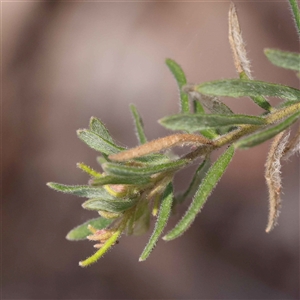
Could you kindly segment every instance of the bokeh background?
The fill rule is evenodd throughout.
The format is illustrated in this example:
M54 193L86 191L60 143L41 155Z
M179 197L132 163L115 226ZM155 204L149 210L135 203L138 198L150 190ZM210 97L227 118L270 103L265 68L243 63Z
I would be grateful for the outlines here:
M174 241L166 243L161 240L147 262L139 263L138 258L150 234L139 237L122 237L121 241L94 266L83 269L77 263L94 251L90 242L73 243L65 240L66 233L75 226L97 215L81 210L82 199L58 193L46 187L46 182L51 181L69 184L84 184L89 178L75 167L76 162L84 162L96 168L96 152L90 149L76 137L75 129L87 127L90 116L99 117L106 124L116 141L129 147L137 145L128 105L135 102L143 118L149 139L159 138L169 133L155 122L160 118L178 111L178 93L175 81L164 63L166 57L174 58L185 70L189 82L196 83L217 79L237 77L232 60L227 35L228 29L227 20L229 1L217 2L46 2L7 2L2 2L2 146L3 189L2 199L2 299L299 299L299 160L295 156L283 169L283 206L278 225L269 235L265 233L268 212L267 189L264 180L264 164L269 146L268 142L248 151L238 151L230 167L193 225L185 235ZM240 1L236 4L254 75L258 79L299 87L299 82L294 73L272 66L264 56L263 49L267 47L293 51L299 51L299 43L287 2ZM248 99L224 99L236 112L258 114L263 112ZM186 170L176 178L177 190L184 188L191 176L191 170ZM174 225L188 205L187 202L170 222L170 227ZM273 104L279 103L277 99L270 99Z

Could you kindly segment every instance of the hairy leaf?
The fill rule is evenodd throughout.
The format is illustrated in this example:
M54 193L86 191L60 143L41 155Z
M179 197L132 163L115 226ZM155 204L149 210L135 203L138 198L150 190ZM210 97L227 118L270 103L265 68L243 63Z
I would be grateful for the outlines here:
M84 129L80 129L82 130L77 130L77 133L78 137L90 147L95 150L108 155L114 153L124 150L124 148L117 146L113 143L103 138L99 135L90 130Z
M163 194L159 212L156 224L153 232L148 243L147 244L143 252L140 257L139 261L143 261L146 260L155 246L166 225L170 215L173 199L173 188L172 183L169 183L165 190L164 194Z
M81 197L92 198L101 198L109 200L115 200L116 198L111 195L102 187L91 187L87 185L67 185L50 182L51 183L47 183L48 186L53 189L61 192Z
M115 163L107 163L103 165L104 170L109 174L113 175L122 176L141 176L146 177L153 174L174 170L183 166L189 162L186 160L178 160L168 163L163 163L161 164L144 167L133 167L119 164Z
M85 201L82 205L83 208L88 210L105 211L117 213L122 212L128 209L134 205L136 203L137 199L126 199L126 200L121 198L116 200L105 200L101 198L97 199L91 199L87 201Z
M90 175L92 177L100 177L102 176L101 173L98 172L94 170L90 167L83 163L77 163L77 167L81 169L83 171Z
M181 90L182 86L186 84L187 83L185 75L182 69L174 60L170 59L166 59L166 63L170 70L174 76L177 82L179 89L180 93L181 105L181 112L185 113L189 112L189 102L188 95Z
M229 15L229 40L230 44L233 54L234 62L236 69L239 74L243 73L248 77L246 78L252 79L250 68L250 61L248 60L244 42L242 36L238 18L236 11L236 9L233 3L230 4Z
M171 240L176 238L184 233L189 227L195 219L197 215L201 210L207 199L225 171L233 156L234 152L234 147L230 146L218 159L212 166L208 171L195 195L193 200L190 206L183 217L180 221L163 239L166 240Z
M104 139L113 144L114 144L114 142L109 132L105 126L99 119L95 117L91 117L89 125L91 131L92 131Z
M298 33L299 37L300 35L300 13L299 8L297 2L297 0L289 0L289 1L293 15L293 16Z
M113 235L106 241L104 245L91 256L86 259L83 261L79 262L79 266L84 267L88 266L98 261L111 247L115 244L122 233L123 229L124 228L120 228L116 231L115 231Z
M260 96L270 96L295 101L300 99L300 91L297 89L283 85L265 82L261 81L241 79L230 79L224 80L213 81L201 84L194 88L201 93L208 95L215 96L223 96L236 97L234 98L245 96L253 97Z
M300 115L300 111L287 118L282 122L274 126L265 128L265 129L259 132L253 134L241 139L235 143L234 144L236 148L242 148L246 149L255 146L268 140L276 135L290 126L295 122L296 122Z
M141 117L138 112L136 108L132 103L130 106L130 107L132 114L134 118L135 125L137 137L139 142L139 144L143 144L147 142L147 139L144 132L143 122Z
M280 196L281 190L281 164L280 160L284 152L285 146L288 140L289 134L285 135L285 131L283 131L276 136L273 141L270 149L265 167L265 176L269 192L269 215L267 227L265 232L269 232L273 229L277 222L280 211L281 205L281 200Z
M300 71L300 55L299 53L295 53L284 51L273 49L265 49L264 52L267 57L271 62L273 64L279 67L296 71Z
M191 132L195 132L203 129L212 128L216 128L224 126L244 124L262 125L267 122L261 117L252 116L244 115L226 115L204 114L179 114L165 117L159 121L163 126L169 129L176 130L190 130Z

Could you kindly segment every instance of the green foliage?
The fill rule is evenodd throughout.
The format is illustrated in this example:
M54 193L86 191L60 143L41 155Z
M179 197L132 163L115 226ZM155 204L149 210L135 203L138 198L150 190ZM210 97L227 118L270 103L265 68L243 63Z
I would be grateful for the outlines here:
M151 236L149 241L139 259L141 261L145 260L148 257L155 246L166 225L170 215L173 201L173 188L171 183L169 183L162 197L161 203L157 220L152 236Z
M297 30L298 30L298 34L300 37L300 13L297 2L296 0L289 0L292 11L293 18L295 22Z
M180 114L166 117L160 120L160 124L169 129L174 130L188 130L191 132L196 132L204 129L219 128L224 126L244 124L262 125L266 124L264 118L252 116L235 114L227 115L200 114L186 115Z
M65 185L51 182L46 184L53 189L57 191L81 197L93 198L97 197L101 197L110 199L114 200L113 196L112 196L104 190L106 189L100 188L91 187L87 185L80 186L82 185Z
M91 199L87 201L85 201L82 205L83 208L88 210L103 211L118 213L121 212L128 210L131 207L136 203L137 199L123 199L121 198L116 200L98 199Z
M141 117L134 105L130 106L134 120L135 130L139 145L132 149L126 149L117 145L102 122L93 116L90 120L89 129L77 130L78 137L91 148L101 153L97 160L103 170L99 172L81 162L76 165L90 176L88 185L67 185L50 182L48 186L57 191L81 197L88 198L81 204L84 209L98 212L101 217L90 220L70 231L66 239L75 241L85 239L96 242L95 248L100 248L92 255L78 264L83 267L93 264L115 244L123 233L130 235L142 234L149 229L152 214L156 221L152 235L140 257L140 261L147 259L157 243L165 228L172 211L189 197L194 197L189 207L175 227L169 231L163 239L169 241L182 235L191 225L201 210L227 168L236 150L250 148L275 137L268 156L267 169L265 175L269 192L269 203L270 209L267 233L273 228L279 214L280 200L280 168L281 158L299 151L299 132L288 141L288 129L300 118L300 90L295 88L273 83L252 80L249 63L241 35L235 8L231 3L229 15L229 39L239 79L217 80L193 85L189 84L181 67L173 60L167 58L166 63L175 78L180 92L180 113L162 118L159 123L168 129L186 133L177 133L148 142ZM222 102L222 97L249 97L257 105L264 109L263 114L256 116L236 114ZM265 53L270 62L277 66L294 71L300 71L299 54L266 48ZM175 174L192 163L199 165L185 191L173 194L173 179ZM192 146L185 155L179 157L170 151L174 146ZM296 1L289 0L298 30L300 27L300 18ZM210 158L213 151L224 146L228 147L212 165ZM278 106L272 106L266 97L278 97L282 100ZM194 109L190 111L190 100Z
M271 83L260 81L241 79L230 79L226 80L221 80L204 83L197 86L195 88L197 91L206 95L215 96L223 96L232 97L236 98L246 96L252 97L265 96L270 96L288 100L299 100L300 96L300 91L297 89L283 85ZM260 107L269 106L268 104L261 103Z
M182 87L187 83L186 77L182 69L175 61L170 59L166 59L166 63L170 70L174 76L177 82L179 88L180 94L180 100L181 108L181 112L186 113L188 113L190 109L189 106L189 102L188 95L182 91Z
M276 66L287 69L296 71L300 72L300 54L298 53L292 53L290 52L273 49L265 49L264 52L267 57L270 61L270 62Z
M205 203L207 199L225 171L233 156L234 152L234 147L230 146L226 151L212 166L208 171L201 183L198 190L195 195L193 201L190 206L181 220L163 239L168 241L176 238L184 233L195 219L197 215L200 211Z
M244 149L252 147L270 139L286 129L299 119L300 114L300 110L298 112L289 117L282 122L275 126L268 128L262 130L244 138L235 143L236 148L244 148Z
M136 129L137 137L140 145L141 144L145 144L147 141L146 135L145 135L144 131L144 127L142 119L139 114L136 107L132 104L131 103L130 107L132 114L133 115Z
M112 222L112 220L106 219L102 217L101 217L89 220L73 229L67 234L66 239L73 241L84 240L88 237L87 236L91 234L91 232L88 228L89 225L93 226L95 229L100 230L105 228L109 226Z
M155 174L163 172L166 172L178 169L183 166L187 164L186 160L180 159L182 160L177 160L169 163L153 164L143 167L136 167L123 165L116 163L106 163L103 165L103 169L109 174L119 176L124 176L128 177L135 176L133 177L140 176L142 177Z
M78 137L90 147L95 150L108 155L112 153L117 153L120 151L124 150L124 148L116 146L116 145L93 131L85 129L82 129L77 131L77 133Z

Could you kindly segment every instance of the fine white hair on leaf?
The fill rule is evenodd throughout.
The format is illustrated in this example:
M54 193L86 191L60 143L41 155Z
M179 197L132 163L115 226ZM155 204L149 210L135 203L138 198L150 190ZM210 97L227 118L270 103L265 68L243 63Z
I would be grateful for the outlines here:
M235 67L239 74L243 72L246 74L249 79L252 79L250 68L250 62L247 57L245 46L242 36L239 24L239 22L237 14L236 9L233 3L230 4L229 15L229 40L233 55Z
M192 134L176 134L168 136L159 139L153 140L137 147L120 152L119 153L110 155L109 159L116 161L124 161L157 152L168 149L175 146L182 146L191 144L194 145L203 145L212 144L212 141L200 135Z
M280 192L281 194L281 163L280 161L283 155L289 136L289 131L287 134L284 130L276 136L273 141L270 149L265 167L265 176L269 192L269 214L268 223L266 228L266 232L270 232L274 227L277 223L278 218L280 213L281 203Z
M300 153L300 128L299 128L297 133L294 136L287 144L284 150L283 157L284 160L288 160L291 156L297 153Z

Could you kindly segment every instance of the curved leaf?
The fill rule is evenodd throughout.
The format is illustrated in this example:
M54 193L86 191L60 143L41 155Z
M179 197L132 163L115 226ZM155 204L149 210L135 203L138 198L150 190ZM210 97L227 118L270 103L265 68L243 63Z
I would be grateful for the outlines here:
M84 267L88 266L96 262L115 244L122 233L123 229L124 228L121 228L114 232L114 233L105 243L101 248L94 253L94 254L83 261L79 262L79 266Z

